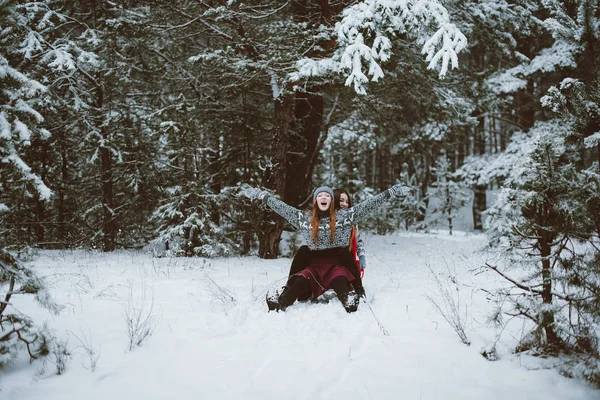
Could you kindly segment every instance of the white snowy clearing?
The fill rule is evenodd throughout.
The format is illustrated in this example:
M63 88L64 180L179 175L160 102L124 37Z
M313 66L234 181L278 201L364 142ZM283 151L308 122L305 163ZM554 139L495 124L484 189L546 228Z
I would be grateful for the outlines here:
M492 306L481 287L489 289L506 284L491 272L474 274L488 256L477 252L485 243L484 236L457 232L453 237L445 233L425 234L404 233L385 236L365 236L368 253L365 287L374 315L364 303L355 314L347 314L336 298L326 304L296 303L284 313L267 312L264 299L267 288L283 285L291 259L263 260L256 257L216 259L154 258L146 252L120 252L109 254L87 251L42 251L34 263L36 272L49 278L54 298L66 307L57 318L37 308L28 295L14 299L16 307L39 323L46 321L58 337L67 339L72 356L63 375L57 375L53 357L30 364L24 354L0 374L0 398L10 400L157 399L460 399L563 400L600 399L600 391L564 377L552 368L553 361L509 352L524 330L520 320L510 324L497 346L500 359L492 363L480 355L480 350L495 340L494 330L484 322ZM427 298L440 295L429 265L451 292L460 294L459 305L468 309L465 329L472 346L465 346ZM152 314L154 333L130 352L125 316L137 309Z

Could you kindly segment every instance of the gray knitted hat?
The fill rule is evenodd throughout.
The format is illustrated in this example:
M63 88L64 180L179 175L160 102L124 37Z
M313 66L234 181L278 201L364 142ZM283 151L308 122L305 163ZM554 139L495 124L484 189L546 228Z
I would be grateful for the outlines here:
M318 194L322 192L326 192L326 193L330 194L332 201L334 200L334 195L333 191L330 187L326 186L322 186L317 188L316 188L313 193L313 201L315 201L317 197Z

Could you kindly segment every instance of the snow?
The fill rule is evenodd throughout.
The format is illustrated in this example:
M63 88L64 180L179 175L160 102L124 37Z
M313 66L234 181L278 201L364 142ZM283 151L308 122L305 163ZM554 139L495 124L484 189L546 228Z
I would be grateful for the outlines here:
M31 134L27 126L22 122L18 119L15 119L14 124L15 131L19 133L19 137L21 142L28 146L30 145L31 135Z
M598 131L588 137L587 136L584 140L584 146L587 148L592 148L599 145L600 143L600 131Z
M527 84L527 77L531 76L537 73L546 73L555 71L561 68L576 66L575 57L581 50L579 46L562 41L555 41L552 46L541 50L539 54L530 61L516 66L505 71L494 74L486 81L487 86L496 94L509 93L513 93L525 88Z
M490 90L496 94L511 93L517 92L518 90L526 88L527 84L526 80L518 77L523 71L524 67L520 65L505 71L494 74L486 80L486 84Z
M21 99L16 100L15 109L17 111L27 113L33 116L38 123L40 123L44 121L44 119L42 115Z
M335 298L326 304L295 304L284 313L266 312L265 290L283 285L291 259L263 260L254 256L213 259L189 258L155 258L142 251L124 251L108 254L91 251L41 251L32 264L36 272L47 277L53 297L66 308L57 317L37 308L31 296L19 296L17 307L40 323L46 321L59 338L67 338L72 357L63 375L56 375L51 360L29 363L25 356L11 363L0 376L2 398L36 400L208 398L213 399L331 399L512 399L577 400L598 399L600 391L561 376L552 367L552 360L511 354L510 349L521 334L521 323L510 325L496 346L500 360L490 363L478 353L495 339L494 331L484 323L492 306L478 287L491 288L501 283L492 273L474 274L475 270L491 256L477 251L486 243L483 235L458 232L451 237L442 232L430 234L405 233L383 236L364 235L369 259L364 283L374 315L363 303L356 314L347 314ZM468 311L465 329L472 346L465 346L425 296L437 297L437 287L428 265L443 282L459 281L457 289ZM151 311L156 332L130 352L123 314L128 307ZM81 342L88 342L97 355L97 366L94 370ZM376 318L390 335L383 335Z
M7 140L11 140L12 136L10 124L6 118L6 114L4 112L0 112L0 139Z
M51 189L49 189L46 185L37 175L33 174L28 174L27 179L31 180L34 184L38 193L40 200L44 201L48 200L52 197L53 193Z

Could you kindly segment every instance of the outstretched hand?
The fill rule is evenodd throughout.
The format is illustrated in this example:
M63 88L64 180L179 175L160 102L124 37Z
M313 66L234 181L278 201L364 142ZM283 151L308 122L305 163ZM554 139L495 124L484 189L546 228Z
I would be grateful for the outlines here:
M412 188L408 186L405 186L401 184L396 184L389 189L393 196L400 197L405 197L411 194L412 190Z
M262 200L267 193L268 195L268 192L259 188L252 187L248 186L246 186L243 190L244 195L250 199L253 200L261 199Z

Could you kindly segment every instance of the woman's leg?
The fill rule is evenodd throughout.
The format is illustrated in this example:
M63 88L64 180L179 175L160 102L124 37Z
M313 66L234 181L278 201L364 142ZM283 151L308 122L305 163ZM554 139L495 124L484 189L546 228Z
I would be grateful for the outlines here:
M306 245L302 245L297 251L292 262L289 273L287 282L284 290L289 287L293 286L298 276L297 274L303 270L308 266L310 262L312 257L311 251ZM312 294L310 290L309 292L301 294L296 300L304 301L308 300Z
M354 290L350 291L349 288L349 282L347 278L343 276L339 276L332 280L331 285L332 289L335 291L338 298L348 313L357 311L358 306L359 302L359 297Z
M267 302L269 310L285 311L286 308L294 303L298 298L308 298L312 292L311 286L309 280L299 274L290 286L287 286L278 297L271 297L267 296Z
M307 245L302 245L297 251L292 262L289 273L288 278L290 278L298 273L304 269L309 265L311 258L311 252Z
M352 284L356 292L361 296L365 296L365 292L363 287L359 269L351 253L348 249L345 248L340 250L340 261L343 266L353 275L355 279Z

